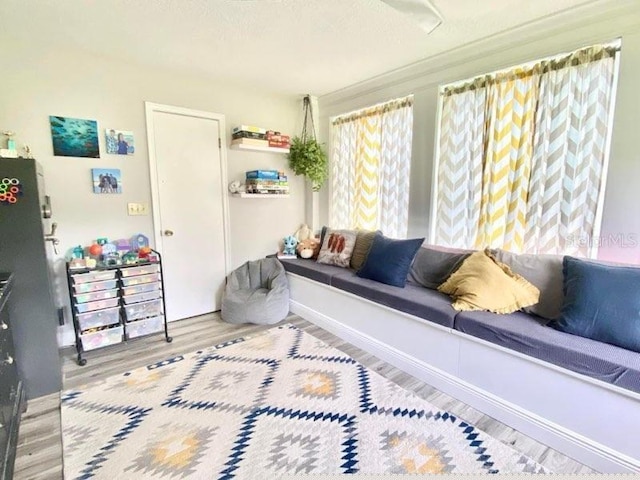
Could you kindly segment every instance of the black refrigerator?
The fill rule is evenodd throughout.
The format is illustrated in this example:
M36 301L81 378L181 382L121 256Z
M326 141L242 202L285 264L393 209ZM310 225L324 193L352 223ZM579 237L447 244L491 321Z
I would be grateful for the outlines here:
M33 159L14 159L0 158L0 271L14 273L14 282L9 313L12 325L15 356L18 372L25 386L27 398L34 398L61 390L61 367L57 342L58 314L52 290L52 280L53 250L55 238L51 233L51 203L45 192L42 167Z

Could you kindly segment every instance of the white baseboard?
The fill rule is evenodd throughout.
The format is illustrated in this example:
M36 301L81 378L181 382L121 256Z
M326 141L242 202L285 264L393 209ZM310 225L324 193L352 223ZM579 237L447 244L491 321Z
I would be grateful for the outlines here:
M339 337L438 389L548 446L553 448L600 472L615 473L640 473L640 461L623 454L576 433L477 387L378 340L298 302L291 300L291 311Z

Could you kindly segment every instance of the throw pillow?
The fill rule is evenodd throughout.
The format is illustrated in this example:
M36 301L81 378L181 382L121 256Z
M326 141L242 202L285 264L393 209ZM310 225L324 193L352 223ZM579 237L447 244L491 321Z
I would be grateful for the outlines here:
M449 278L451 274L457 270L470 253L455 253L430 247L422 247L418 251L407 278L411 281L430 289L436 289Z
M438 287L438 291L454 297L453 309L460 311L485 310L495 313L511 313L538 302L539 294L538 289L521 276L512 272L508 266L496 261L488 249L471 254L462 264L459 269L450 276L447 281Z
M551 324L553 328L568 333L619 346L640 353L640 268L606 265L565 256L563 260L564 286L564 301L560 318Z
M407 275L413 260L418 250L424 241L424 238L411 239L405 240L396 240L388 238L378 232L374 236L369 253L362 267L357 273L358 277L366 278L390 285L404 288L407 279Z
M350 264L351 268L357 271L362 267L367 257L374 238L377 232L375 231L358 230L357 236L353 252L351 257Z
M560 315L563 302L563 256L556 255L534 254L517 254L499 249L494 252L496 260L508 265L514 273L522 276L539 289L540 293L539 303L523 309L526 313L532 313L548 320L557 319Z
M317 262L323 264L335 265L342 267L349 267L351 257L356 239L356 232L352 230L337 230L327 229L324 238L322 246L318 255Z

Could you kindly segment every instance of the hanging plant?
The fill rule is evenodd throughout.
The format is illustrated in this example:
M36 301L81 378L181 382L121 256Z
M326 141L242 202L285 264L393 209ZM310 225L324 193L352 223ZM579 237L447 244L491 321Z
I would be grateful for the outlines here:
M311 182L313 191L319 191L326 179L328 174L327 163L327 157L323 149L321 144L317 141L314 126L310 97L306 96L303 100L304 118L303 126L301 135L293 137L288 155L289 165L296 175L303 175Z

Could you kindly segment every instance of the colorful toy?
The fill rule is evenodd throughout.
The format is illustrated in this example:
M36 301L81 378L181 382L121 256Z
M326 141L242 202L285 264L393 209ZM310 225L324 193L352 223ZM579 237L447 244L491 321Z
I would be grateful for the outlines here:
M106 237L96 238L96 243L102 246L106 245L108 243L108 239Z
M286 255L295 255L296 253L296 247L298 243L298 241L295 236L291 235L289 235L283 239L283 253Z
M0 180L0 204L9 205L17 203L19 197L23 195L22 186L19 179L6 177Z
M88 251L91 256L96 257L100 256L102 253L102 246L97 243L93 243L89 248Z
M145 247L143 247L138 250L138 257L142 259L147 259L149 255L151 252L151 248L147 246Z
M320 248L319 240L312 238L307 238L299 243L296 249L297 253L301 258L306 259L312 258L318 255Z
M131 249L136 250L137 250L143 247L148 247L149 245L149 238L142 234L137 234L131 238L130 247Z
M126 265L135 264L137 263L138 259L138 255L137 251L129 251L122 256L122 263Z
M117 253L116 246L111 243L106 243L102 245L102 254L105 258L108 256L117 255Z
M123 254L127 252L131 249L131 245L130 240L126 239L119 239L112 242L116 247L116 249L119 254Z
M72 258L76 259L80 259L84 258L84 249L81 245L77 245L79 246L74 247L72 251Z

